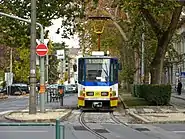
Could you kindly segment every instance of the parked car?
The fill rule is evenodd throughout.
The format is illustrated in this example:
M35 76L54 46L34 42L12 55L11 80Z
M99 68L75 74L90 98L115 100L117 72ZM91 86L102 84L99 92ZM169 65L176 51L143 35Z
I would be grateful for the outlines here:
M4 95L7 94L7 89L5 88L0 88L0 93L2 94L3 92Z
M8 86L8 93L11 95L20 95L29 93L29 86L27 84L19 83L20 84L17 83L15 84L10 85L12 86Z
M74 88L74 86L70 84L66 85L65 86L65 93L75 93L76 92L76 88Z
M71 84L71 86L72 86L75 93L79 92L78 91L78 89L77 84Z

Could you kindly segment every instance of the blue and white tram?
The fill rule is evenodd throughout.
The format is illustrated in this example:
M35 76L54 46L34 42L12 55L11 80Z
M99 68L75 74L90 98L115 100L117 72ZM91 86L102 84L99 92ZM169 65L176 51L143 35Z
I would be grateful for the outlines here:
M118 60L119 59L108 56L100 55L100 50L98 53L94 52L94 54L90 56L82 57L78 58L77 68L78 78L78 107L81 108L96 108L94 109L101 108L110 108L117 107L118 105L118 77L119 65Z

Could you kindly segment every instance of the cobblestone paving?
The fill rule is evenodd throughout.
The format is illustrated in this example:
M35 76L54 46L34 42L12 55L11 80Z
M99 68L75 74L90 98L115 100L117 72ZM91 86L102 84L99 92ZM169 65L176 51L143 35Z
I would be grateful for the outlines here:
M85 113L85 122L90 123L100 123L100 124L104 123L111 124L109 123L113 124L116 124L111 118L109 113L107 112L108 113L102 112L103 113L97 112L87 112L89 113ZM118 119L119 119L120 122L127 124L137 123L141 123L143 122L134 118L129 115L125 114L125 112L119 113L121 112L115 111L114 110L113 115ZM78 119L81 112L80 110L73 110L71 114L66 120L66 122L73 124L79 124L79 119Z

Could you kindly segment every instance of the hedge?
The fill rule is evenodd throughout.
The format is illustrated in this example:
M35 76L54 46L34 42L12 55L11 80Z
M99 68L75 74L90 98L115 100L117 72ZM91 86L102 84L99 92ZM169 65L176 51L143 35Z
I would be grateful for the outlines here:
M133 96L143 98L148 101L155 105L165 105L169 104L171 96L171 85L157 84L144 84L140 85L136 84L138 85L133 85L132 94Z

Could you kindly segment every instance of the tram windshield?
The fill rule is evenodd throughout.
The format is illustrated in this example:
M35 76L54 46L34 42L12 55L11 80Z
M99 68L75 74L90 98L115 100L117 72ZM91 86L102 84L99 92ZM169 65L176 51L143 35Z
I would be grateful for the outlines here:
M107 82L109 81L109 77L110 71L109 73L110 67L110 59L87 59L85 60L86 66L86 77L85 77L87 82L91 82L95 81L102 82Z

